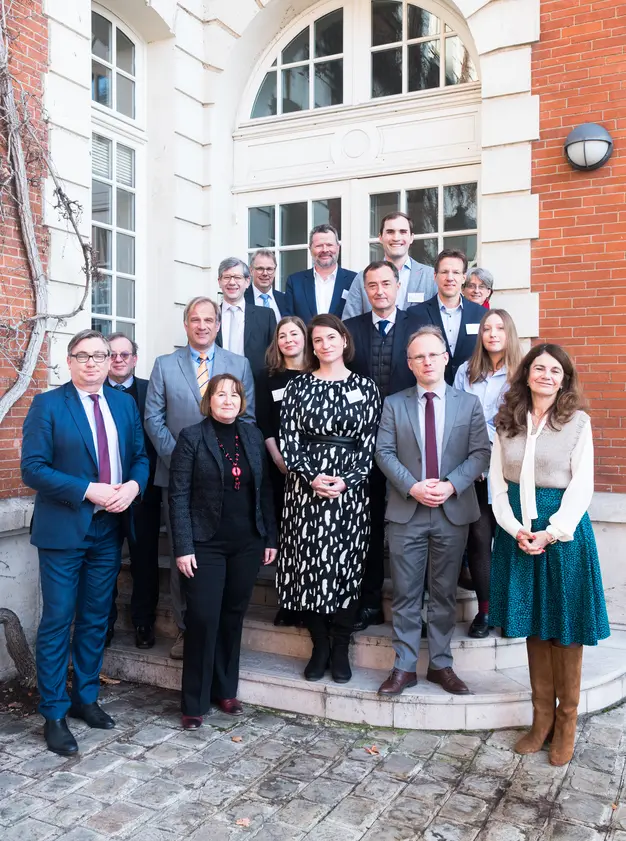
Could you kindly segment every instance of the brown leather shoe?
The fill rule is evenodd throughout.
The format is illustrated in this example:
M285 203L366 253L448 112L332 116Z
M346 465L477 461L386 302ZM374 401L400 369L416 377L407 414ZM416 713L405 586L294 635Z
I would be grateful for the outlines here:
M188 730L197 729L202 726L203 722L203 718L200 716L190 716L183 714L181 718L182 729Z
M396 695L401 693L405 688L414 687L417 683L416 672L409 672L394 668L391 672L387 679L383 682L378 690L378 694L387 695Z
M228 715L239 716L243 714L243 707L241 702L238 699L235 698L231 699L222 699L215 702L220 710Z
M427 672L427 680L441 686L446 691L452 694L460 695L471 694L467 686L455 673L451 667L447 667L442 669L435 669L429 668Z

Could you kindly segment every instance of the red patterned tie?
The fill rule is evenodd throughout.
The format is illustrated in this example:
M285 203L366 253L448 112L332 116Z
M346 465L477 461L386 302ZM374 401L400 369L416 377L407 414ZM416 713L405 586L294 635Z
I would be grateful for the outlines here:
M426 392L424 396L426 400L425 409L425 437L424 435L425 444L426 479L438 479L439 475L437 446L436 429L434 403L435 393L431 392Z
M99 478L99 482L107 484L111 484L111 469L108 445L108 440L103 417L99 404L99 394L89 394L90 397L94 404L94 414L96 426L96 430L98 454Z

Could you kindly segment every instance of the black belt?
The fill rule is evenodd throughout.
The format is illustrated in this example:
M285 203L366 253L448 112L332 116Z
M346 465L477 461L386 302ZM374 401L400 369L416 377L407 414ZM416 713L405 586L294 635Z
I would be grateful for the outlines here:
M312 435L310 436L305 436L305 440L309 443L320 444L326 444L330 446L338 446L347 449L356 450L358 446L357 441L353 438L350 437L336 436Z

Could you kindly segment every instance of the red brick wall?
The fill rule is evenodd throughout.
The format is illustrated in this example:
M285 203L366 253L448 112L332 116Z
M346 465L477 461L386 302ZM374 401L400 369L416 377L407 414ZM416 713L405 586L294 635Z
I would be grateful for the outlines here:
M582 377L595 429L596 461L596 490L626 493L626 4L617 0L541 0L541 41L533 48L533 93L540 95L540 140L533 145L533 192L540 196L540 238L532 246L532 290L540 293L540 338L561 343L573 354ZM563 142L571 129L584 122L598 122L610 132L616 145L609 163L589 174L573 171L563 156Z
M10 6L11 29L14 36L11 43L12 71L26 93L35 98L29 101L35 116L34 127L41 136L46 137L39 106L43 93L43 79L48 59L48 25L43 13L41 0L15 0ZM5 199L0 234L0 321L14 323L33 312L33 302L27 264L22 246L16 212L11 203ZM43 364L38 367L33 384L26 394L13 408L0 425L0 498L25 495L31 492L21 484L19 468L22 424L33 395L46 386L46 368ZM41 167L33 163L29 168L29 177L33 178L31 196L44 263L47 251L47 239L42 224L42 205L41 196L43 185L37 177ZM0 394L4 394L15 378L15 370L6 358L7 346L2 342L0 349ZM18 354L25 344L20 339L10 350L11 355ZM4 160L6 150L0 139L0 154Z

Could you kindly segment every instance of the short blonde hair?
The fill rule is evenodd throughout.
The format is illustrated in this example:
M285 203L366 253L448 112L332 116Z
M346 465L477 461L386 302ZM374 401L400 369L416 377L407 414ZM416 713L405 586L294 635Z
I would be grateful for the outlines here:
M183 313L183 318L184 324L188 324L189 316L196 307L201 304L210 304L214 307L217 322L220 322L221 318L221 313L218 304L211 298L204 296L196 296L189 301L185 307Z

